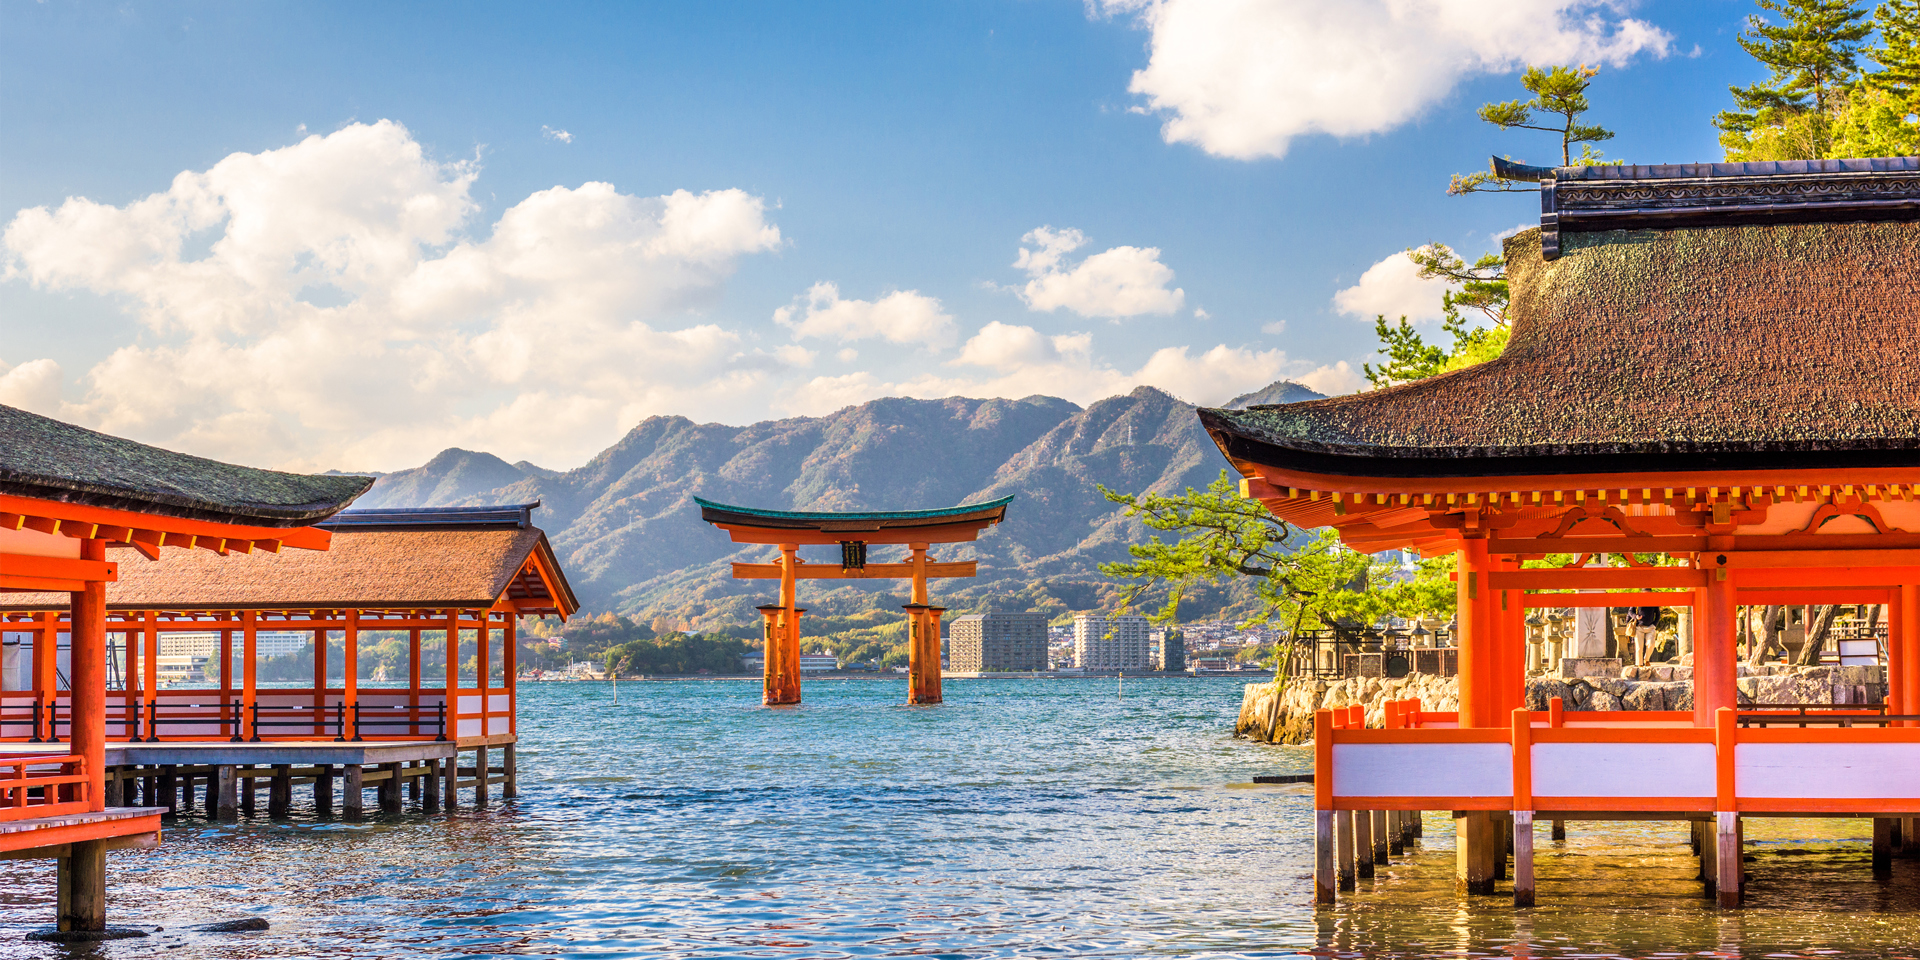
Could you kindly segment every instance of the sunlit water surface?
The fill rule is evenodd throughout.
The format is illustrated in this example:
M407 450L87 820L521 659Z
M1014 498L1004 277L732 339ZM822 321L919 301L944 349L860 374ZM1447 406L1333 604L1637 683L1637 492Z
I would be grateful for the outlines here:
M18 939L53 915L51 867L41 860L0 865L0 956L251 957L486 955L617 957L1646 956L1914 956L1920 940L1920 861L1899 861L1891 884L1871 880L1864 822L1749 821L1751 892L1747 909L1720 913L1704 900L1678 824L1576 827L1565 845L1539 838L1540 907L1516 912L1501 897L1464 898L1453 893L1451 829L1443 814L1429 816L1423 843L1336 910L1310 908L1310 795L1298 787L1252 787L1254 775L1306 771L1309 752L1231 739L1240 686L1233 680L1156 680L1104 681L948 681L945 705L908 709L900 680L809 680L802 708L761 709L757 684L737 681L620 684L618 706L606 684L526 684L521 695L521 798L453 816L373 815L361 823L300 813L292 821L212 825L196 813L176 818L158 851L110 854L111 913L116 923L162 928L147 939L73 950ZM184 932L190 924L250 915L270 920L269 932L219 935Z

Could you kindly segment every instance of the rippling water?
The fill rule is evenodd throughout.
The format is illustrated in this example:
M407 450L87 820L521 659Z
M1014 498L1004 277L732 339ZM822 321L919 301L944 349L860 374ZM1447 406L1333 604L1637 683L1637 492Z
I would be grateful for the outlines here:
M1517 913L1500 898L1454 895L1450 824L1430 816L1422 846L1336 910L1309 908L1310 797L1296 787L1251 787L1253 775L1307 770L1308 752L1230 739L1239 683L1227 680L1129 680L1121 699L1112 681L948 681L946 705L903 707L904 680L811 680L800 709L761 709L755 682L622 683L617 707L605 685L527 685L522 691L521 799L453 816L375 815L356 823L312 817L222 825L180 816L158 852L110 854L110 911L116 923L162 928L152 938L72 951L17 939L52 918L52 872L45 862L0 863L0 956L247 957L486 955L602 957L1554 956L1915 956L1920 939L1920 860L1898 861L1891 885L1871 881L1863 822L1750 821L1750 907L1722 914L1702 899L1680 825L1575 827L1565 846L1539 838L1540 907ZM188 924L248 915L270 919L267 933L218 935L180 932Z

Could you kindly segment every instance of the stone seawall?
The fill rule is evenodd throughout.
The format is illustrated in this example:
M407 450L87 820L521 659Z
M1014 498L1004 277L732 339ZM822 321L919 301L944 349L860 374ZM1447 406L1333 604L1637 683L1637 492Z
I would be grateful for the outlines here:
M1363 704L1369 726L1383 726L1386 701L1420 698L1424 710L1447 713L1458 709L1458 688L1456 679L1413 674L1399 679L1360 677L1337 681L1295 680L1282 692L1272 683L1246 684L1235 735L1269 743L1298 744L1311 742L1313 717L1316 710ZM1623 677L1528 678L1526 699L1529 709L1546 711L1550 699L1558 696L1570 711L1693 710L1691 666L1662 664L1622 670ZM1741 667L1736 689L1742 705L1797 704L1866 705L1884 702L1886 689L1882 668L1876 666L1806 667L1771 664Z

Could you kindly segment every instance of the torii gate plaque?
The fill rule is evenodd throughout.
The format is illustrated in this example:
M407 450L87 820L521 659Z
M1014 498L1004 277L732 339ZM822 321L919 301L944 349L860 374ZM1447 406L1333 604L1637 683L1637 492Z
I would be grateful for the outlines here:
M781 582L779 604L759 607L766 619L763 704L788 705L801 703L799 618L805 611L797 606L797 581L820 579L912 579L911 602L905 605L909 622L909 704L941 703L940 618L945 609L929 604L927 580L938 577L970 577L976 574L975 562L938 562L928 555L930 544L974 541L983 529L1003 520L1011 495L994 501L933 510L861 512L815 512L779 511L724 505L695 498L704 520L728 532L733 542L778 545L782 556L774 563L733 563L734 579L777 579ZM796 556L799 545L839 544L842 554L840 564L806 564ZM866 563L869 544L899 544L909 547L909 560L898 563Z

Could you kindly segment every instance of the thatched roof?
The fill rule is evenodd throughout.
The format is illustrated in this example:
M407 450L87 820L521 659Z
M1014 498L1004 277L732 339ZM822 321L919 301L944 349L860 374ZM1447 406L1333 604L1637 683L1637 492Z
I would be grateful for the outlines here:
M1397 387L1345 397L1244 410L1206 409L1198 412L1214 440L1231 458L1307 472L1351 476L1480 476L1774 468L1920 465L1920 221L1897 221L1722 226L1568 233L1559 260L1542 259L1540 231L1525 231L1505 243L1512 291L1512 338L1504 354L1490 363Z
M306 526L341 509L373 485L370 477L305 475L245 467L178 453L93 431L0 404L0 493L158 515L259 527Z
M578 606L542 530L504 524L433 529L364 529L347 526L335 529L330 550L218 556L208 551L173 551L154 562L129 549L109 552L119 566L119 581L107 584L107 603L110 610L254 610L487 608L503 597L520 600L522 612L571 614ZM65 610L67 594L0 594L0 610Z

